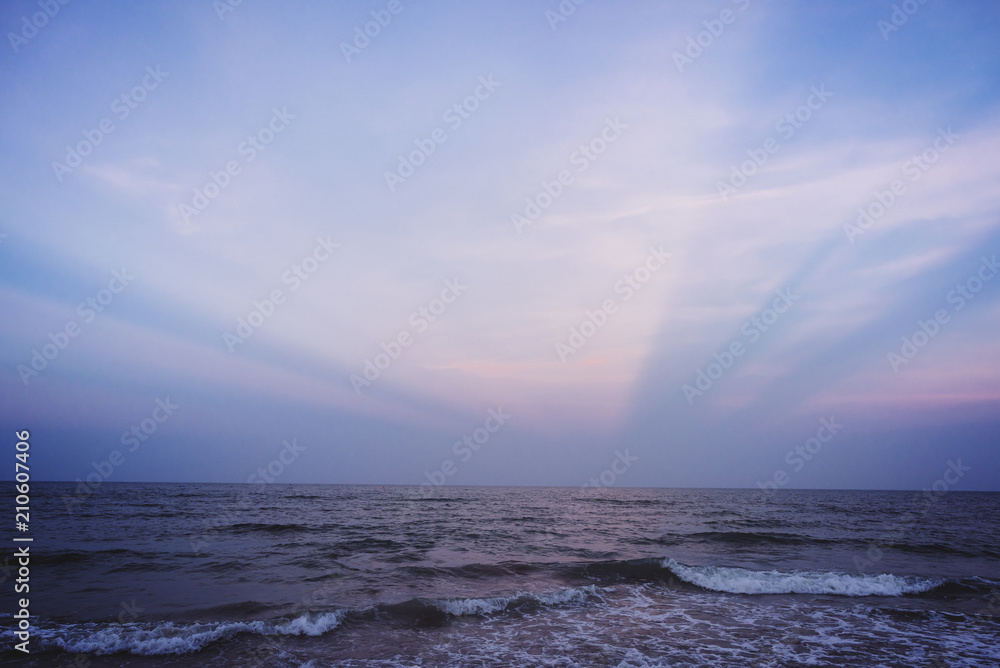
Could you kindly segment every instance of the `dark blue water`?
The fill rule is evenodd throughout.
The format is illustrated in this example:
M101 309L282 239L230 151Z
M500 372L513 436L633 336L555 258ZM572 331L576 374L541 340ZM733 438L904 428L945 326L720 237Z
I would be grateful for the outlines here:
M106 485L95 495L72 506L73 486L45 482L33 487L31 605L35 620L30 658L11 651L11 598L5 593L5 665L174 666L619 666L1000 666L1000 494L813 491L687 490L600 488L455 488L283 485Z

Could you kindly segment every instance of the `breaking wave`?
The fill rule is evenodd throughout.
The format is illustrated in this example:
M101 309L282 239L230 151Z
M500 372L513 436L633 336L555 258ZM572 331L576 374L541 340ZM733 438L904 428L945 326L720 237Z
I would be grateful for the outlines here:
M945 583L942 579L896 576L889 574L869 575L865 574L857 575L829 572L802 572L756 571L742 568L710 566L685 566L668 557L661 564L682 580L708 590L736 594L818 594L848 596L898 596L927 592Z

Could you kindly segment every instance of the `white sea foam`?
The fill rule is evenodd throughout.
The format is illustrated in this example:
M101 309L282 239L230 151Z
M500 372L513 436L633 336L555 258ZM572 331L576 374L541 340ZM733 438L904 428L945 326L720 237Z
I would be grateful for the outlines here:
M665 559L662 565L683 580L709 590L738 594L824 594L848 596L897 596L928 591L941 584L944 580L925 578L895 576L890 574L868 575L854 575L830 572L803 572L757 571L740 568L709 566L685 566L671 559Z
M43 647L55 647L68 652L100 654L129 653L137 655L157 655L184 654L199 651L210 643L244 633L268 636L283 635L319 636L337 627L345 615L341 610L311 615L307 614L288 620L276 621L228 622L177 624L169 622L154 624L127 623L107 626L94 623L61 625L53 628L37 630Z
M513 602L520 601L531 601L544 606L566 605L572 603L582 603L592 596L600 598L596 586L590 585L585 587L564 589L555 592L538 594L532 593L520 593L510 596L482 598L453 599L438 601L434 604L442 611L455 616L468 615L483 615L501 611Z
M664 658L652 658L647 656L635 649L628 649L625 656L615 668L660 668L672 665L665 662Z

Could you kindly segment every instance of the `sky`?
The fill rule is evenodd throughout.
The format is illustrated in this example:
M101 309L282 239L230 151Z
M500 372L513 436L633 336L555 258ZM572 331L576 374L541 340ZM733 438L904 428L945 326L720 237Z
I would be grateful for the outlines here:
M208 0L157 3L14 1L0 11L0 307L0 426L8 443L28 429L33 479L79 481L90 488L121 481L703 487L1000 490L1000 5L987 1L829 2L555 2L454 3L404 0L341 3Z

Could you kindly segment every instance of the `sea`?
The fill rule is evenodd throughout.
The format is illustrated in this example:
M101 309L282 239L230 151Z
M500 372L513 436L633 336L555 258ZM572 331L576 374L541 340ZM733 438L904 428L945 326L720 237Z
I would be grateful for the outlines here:
M677 489L227 484L103 484L96 492L65 483L32 483L29 593L13 596L15 543L7 541L2 569L4 645L0 665L52 667L467 667L784 667L788 666L939 667L1000 666L1000 493ZM30 598L29 654L15 651L15 598Z

